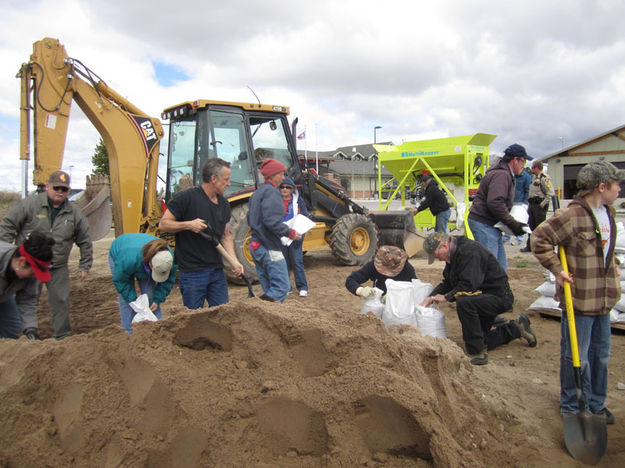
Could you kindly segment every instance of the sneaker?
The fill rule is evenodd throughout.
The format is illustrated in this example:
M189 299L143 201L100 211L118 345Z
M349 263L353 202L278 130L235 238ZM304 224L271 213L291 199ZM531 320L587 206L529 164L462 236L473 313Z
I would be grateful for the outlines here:
M470 360L470 364L478 366L488 364L488 359L487 352L483 351L477 354L469 355Z
M24 330L23 334L30 340L39 340L40 338L38 334L38 330L35 328L28 328Z
M496 316L494 320L493 325L495 327L501 326L509 322L510 321L506 318L499 315L497 316Z
M308 295L308 294L307 290L300 290L299 292L299 296L302 297L307 297Z
M270 302L276 302L276 299L273 298L265 294L261 294L263 295L259 296L259 299Z
M606 424L611 425L615 424L615 418L613 414L606 408L605 408L600 411L594 414L599 415L605 415L606 419Z
M537 344L537 340L536 336L530 327L530 321L529 317L525 314L521 314L517 320L517 325L521 334L521 338L525 339L527 342L529 347L535 347Z

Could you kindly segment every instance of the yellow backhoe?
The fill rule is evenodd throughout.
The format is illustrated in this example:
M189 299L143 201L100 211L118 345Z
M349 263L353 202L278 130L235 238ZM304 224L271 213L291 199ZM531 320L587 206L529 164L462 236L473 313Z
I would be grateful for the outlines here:
M349 198L343 188L309 169L300 167L294 140L296 119L292 128L287 121L289 109L282 106L199 100L168 107L161 117L170 122L165 201L181 190L201 183L200 167L207 158L219 157L231 163L231 184L226 194L233 210L230 229L234 236L236 253L248 278L257 279L248 247L250 234L246 219L249 197L262 181L258 169L263 159L270 157L285 163L288 174L297 184L316 225L306 236L303 247L306 251L330 247L341 263L360 266L372 258L379 242L400 244L410 237L414 254L421 244L410 211L370 211ZM22 80L22 159L30 159L29 128L33 111L35 150L33 181L38 186L45 184L50 173L61 168L71 101L75 100L102 136L109 157L110 191L106 179L90 179L81 204L88 217L94 240L102 237L110 230L110 217L105 216L111 205L116 236L128 232L146 232L159 235L157 228L163 208L156 195L157 189L159 144L164 132L159 120L148 116L114 91L79 61L68 57L63 46L55 39L46 38L35 43L30 61L22 66L19 75Z

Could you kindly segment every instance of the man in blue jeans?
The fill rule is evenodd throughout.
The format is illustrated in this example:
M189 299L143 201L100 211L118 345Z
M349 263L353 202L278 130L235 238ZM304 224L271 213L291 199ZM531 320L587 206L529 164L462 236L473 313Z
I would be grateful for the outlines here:
M527 161L534 159L527 155L524 146L513 144L504 150L504 155L496 165L488 169L478 188L468 216L468 224L476 241L488 249L496 258L505 271L507 267L507 262L501 230L494 227L499 221L509 227L513 234L517 236L525 234L524 228L526 225L514 219L510 213L513 204L515 187L514 176L521 173Z
M214 243L207 240L201 233L210 229L210 235L215 236L232 258L236 260L233 239L228 227L231 215L230 205L223 195L230 184L230 163L218 158L207 159L202 168L202 183L200 187L194 187L180 192L170 200L159 224L159 229L164 232L175 233L176 241L175 256L180 272L179 284L184 304L188 309L197 309L203 307L206 301L210 307L227 303L229 299L226 278L223 271L224 267L221 256ZM243 267L239 262L231 267L234 274L239 277L243 272Z
M281 162L267 157L260 166L260 171L265 180L263 184L259 186L250 199L247 220L252 233L250 245L250 250L264 294L259 298L273 302L284 302L291 289L287 264L282 249L281 237L287 237L294 240L300 240L302 236L282 222L285 210L284 204L278 188L285 177L286 168Z

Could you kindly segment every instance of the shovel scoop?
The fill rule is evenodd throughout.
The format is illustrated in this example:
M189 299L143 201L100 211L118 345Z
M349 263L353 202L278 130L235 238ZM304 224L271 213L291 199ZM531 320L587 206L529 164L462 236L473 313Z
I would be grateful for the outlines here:
M583 388L582 374L579 353L574 312L572 300L571 285L564 280L564 291L567 317L572 356L579 410L577 414L564 412L563 417L565 445L572 457L588 465L596 465L601 459L607 448L607 433L606 418L602 415L596 415L590 412L587 406ZM560 260L564 271L568 274L568 266L564 246L559 247Z

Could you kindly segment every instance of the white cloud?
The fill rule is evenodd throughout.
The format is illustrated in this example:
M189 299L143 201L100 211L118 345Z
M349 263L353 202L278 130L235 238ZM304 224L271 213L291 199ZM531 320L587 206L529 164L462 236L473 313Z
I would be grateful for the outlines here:
M34 41L47 36L59 38L71 56L79 59L117 91L150 115L158 116L165 107L198 98L243 101L256 101L247 86L251 86L263 102L290 106L293 117L299 117L299 129L307 128L306 148L328 150L339 146L372 142L374 125L383 126L377 133L378 141L403 141L486 132L498 135L491 148L498 153L514 141L523 144L531 155L542 156L560 148L562 136L569 145L623 124L625 43L620 32L625 5L618 0L570 0L506 2L492 0L421 2L356 0L303 2L233 0L223 3L180 0L174 3L163 0L144 1L110 0L105 7L85 0L63 0L53 3L42 1L8 2L0 19L0 59L9 69L0 77L0 157L6 175L0 187L19 187L19 80L13 78L21 63L27 61ZM75 181L84 180L98 135L75 105L63 168L71 166ZM184 71L191 79L169 87L159 86L153 67L154 60Z

